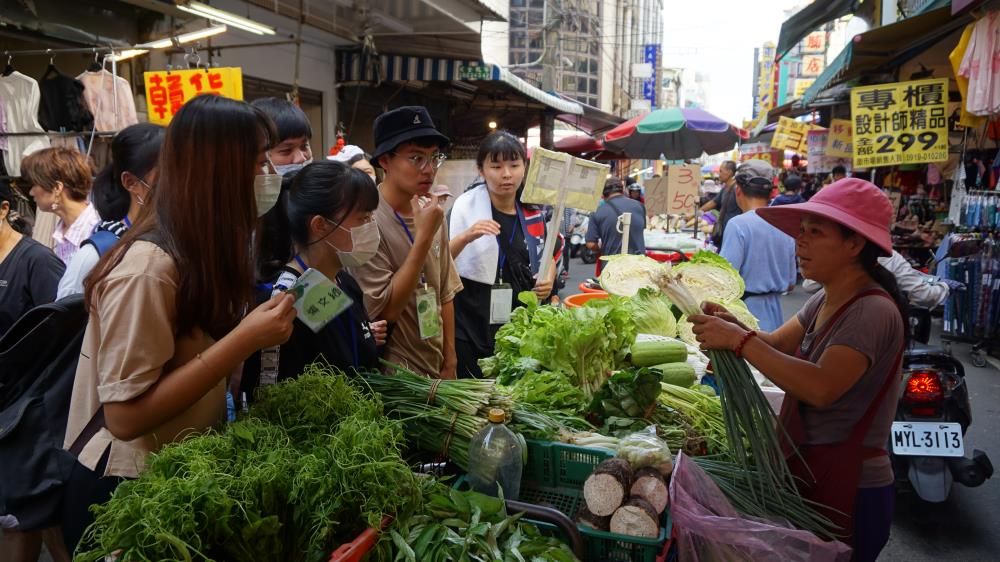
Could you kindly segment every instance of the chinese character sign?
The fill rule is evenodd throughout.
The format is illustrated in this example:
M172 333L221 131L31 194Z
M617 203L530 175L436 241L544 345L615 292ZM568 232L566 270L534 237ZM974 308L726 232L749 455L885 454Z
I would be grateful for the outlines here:
M778 125L772 138L771 145L773 148L792 151L801 154L807 154L807 134L814 127L807 123L800 122L786 117L780 117Z
M865 167L936 162L948 160L948 79L930 79L855 88L851 89L851 108L854 166Z
M185 102L200 94L210 94L219 95L238 100L243 100L241 68L235 67L217 68L144 72L144 80L149 122L163 125L167 125Z
M839 158L851 158L853 154L851 121L844 119L832 119L829 130L830 133L826 152L828 156Z
M537 148L533 152L530 166L527 175L522 200L529 203L558 206L561 193L565 195L564 200L566 207L590 211L597 210L610 167L606 165L574 157L568 154Z
M820 75L825 68L825 55L803 55L801 63L801 75L807 77L814 77Z
M830 170L824 168L824 163L829 136L829 130L814 130L807 133L807 157L808 173L815 173L826 172Z
M826 32L822 31L815 31L806 36L806 37L802 42L802 51L808 53L821 53L826 51Z
M794 92L793 99L801 99L804 95L807 90L815 83L815 79L809 79L801 78L794 81Z

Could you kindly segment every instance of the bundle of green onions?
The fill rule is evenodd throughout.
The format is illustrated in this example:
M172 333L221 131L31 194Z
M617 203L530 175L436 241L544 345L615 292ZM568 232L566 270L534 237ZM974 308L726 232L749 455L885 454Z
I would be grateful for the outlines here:
M481 410L493 406L496 383L491 379L461 379L446 382L418 375L400 366L386 363L395 369L395 375L386 375L375 371L364 373L363 377L371 389L381 395L384 405L391 409L395 402L406 403L419 400L430 406L440 406L469 415L475 415Z
M783 517L796 526L816 532L826 528L815 524L818 519L829 525L828 521L811 509L797 491L795 480L786 462L777 431L784 431L769 403L757 384L746 362L728 350L708 350L707 354L711 360L722 390L720 397L726 436L726 456L733 461L733 474L740 475L736 485L726 487L729 491L737 490L743 495L733 502L744 507L751 504L766 513ZM701 306L677 276L666 267L655 274L655 282L670 299L688 317L702 313Z
M798 528L811 532L824 539L840 538L836 535L837 528L831 521L819 513L816 508L821 506L800 497L794 488L780 487L776 488L762 498L752 495L750 491L760 486L768 478L755 469L746 470L718 457L692 457L691 460L706 472L736 509L742 513L754 517L786 520Z

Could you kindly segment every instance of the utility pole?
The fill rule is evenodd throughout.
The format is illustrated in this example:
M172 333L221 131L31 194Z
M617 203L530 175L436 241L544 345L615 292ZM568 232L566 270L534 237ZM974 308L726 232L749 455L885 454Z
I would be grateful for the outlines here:
M545 23L542 31L544 35L544 49L542 59L543 72L542 79L542 90L551 93L556 91L556 79L560 36L559 27L562 21L562 10L556 7L557 1L561 4L562 0L545 0ZM555 114L552 109L547 109L543 115L540 127L540 144L542 148L554 149L554 120Z

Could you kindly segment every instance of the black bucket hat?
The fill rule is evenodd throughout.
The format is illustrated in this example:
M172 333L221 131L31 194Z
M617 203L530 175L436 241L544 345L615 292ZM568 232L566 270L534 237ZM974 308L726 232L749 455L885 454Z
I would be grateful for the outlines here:
M434 124L426 108L419 106L406 106L391 110L378 116L374 123L374 136L376 148L372 156L372 164L376 165L381 156L393 150L401 144L405 142L420 138L426 138L436 140L442 148L447 147L450 143L450 139L435 128Z

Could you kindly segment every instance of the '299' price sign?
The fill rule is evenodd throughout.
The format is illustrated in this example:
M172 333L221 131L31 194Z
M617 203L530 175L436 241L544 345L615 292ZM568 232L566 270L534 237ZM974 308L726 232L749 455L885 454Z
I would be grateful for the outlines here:
M867 167L936 162L948 160L948 79L932 79L853 88L851 92L851 122L853 141L853 163L855 167Z

